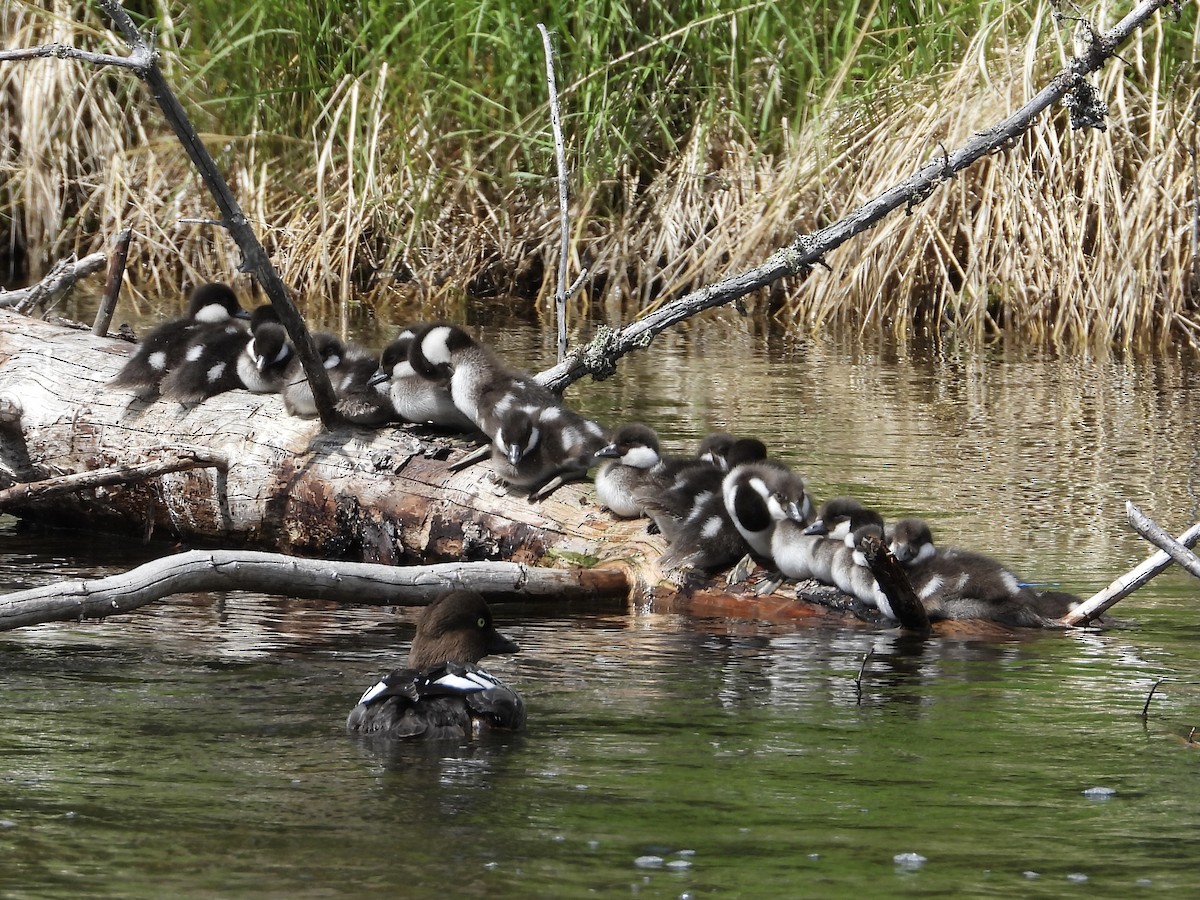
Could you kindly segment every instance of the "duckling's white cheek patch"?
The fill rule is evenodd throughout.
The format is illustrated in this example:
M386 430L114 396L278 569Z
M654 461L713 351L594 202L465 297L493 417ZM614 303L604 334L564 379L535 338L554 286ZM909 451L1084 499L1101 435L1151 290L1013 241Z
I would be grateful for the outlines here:
M625 465L630 466L635 468L646 469L650 468L658 462L659 456L655 451L648 447L642 446L632 448L623 455L622 461Z
M166 354L162 351L156 351L149 356L147 361L151 368L158 371L165 371L166 363Z

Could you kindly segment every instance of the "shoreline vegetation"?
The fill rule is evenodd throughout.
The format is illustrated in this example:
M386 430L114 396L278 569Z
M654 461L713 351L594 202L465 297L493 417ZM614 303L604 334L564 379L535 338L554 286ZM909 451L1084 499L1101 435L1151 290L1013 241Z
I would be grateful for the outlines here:
M774 3L624 3L593 0L566 17L542 19L554 35L571 181L571 272L592 271L575 311L614 325L723 275L755 265L798 233L822 227L1017 107L1071 56L1074 18L1055 19L1052 2ZM147 0L126 7L141 24L157 26L161 65L305 314L326 322L364 313L395 321L451 315L463 298L511 297L540 314L549 311L559 250L557 195L538 10L518 3L338 3L313 9L272 0L241 12L207 0L183 5ZM1157 14L1093 81L1109 109L1108 130L1070 131L1066 109L1056 110L1005 151L977 162L905 215L896 215L828 256L829 267L777 284L748 304L803 332L841 325L906 334L945 331L976 340L1003 330L1030 339L1138 346L1176 339L1200 343L1200 292L1192 282L1197 83L1190 61L1199 36L1195 4L1185 4L1181 20ZM0 64L0 278L33 275L63 255L101 251L124 226L135 229L126 293L143 309L174 308L185 286L207 280L245 281L234 242L215 226L185 222L214 216L206 190L138 80L66 60ZM76 0L0 1L5 49L55 42L111 52L124 49L95 5ZM1098 3L1062 12L1094 16L1101 30L1129 10L1129 3Z

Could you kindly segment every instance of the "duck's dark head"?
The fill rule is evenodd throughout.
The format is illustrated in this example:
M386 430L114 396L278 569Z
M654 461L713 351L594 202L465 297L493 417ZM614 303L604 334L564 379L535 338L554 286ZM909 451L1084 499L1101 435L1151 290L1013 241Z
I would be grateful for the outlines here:
M515 467L523 460L535 451L541 438L539 419L530 411L521 407L516 407L505 413L494 439L495 447L510 464Z
M476 341L460 327L443 323L427 325L417 331L409 351L409 360L417 374L429 379L443 381L453 372L455 355L477 345Z
M657 433L650 427L640 423L627 423L619 427L612 435L612 442L594 452L597 458L611 458L620 460L622 464L636 468L650 469L660 461L660 447Z
M408 668L422 669L448 661L474 664L487 655L519 652L518 646L495 629L490 609L481 595L475 591L463 589L443 594L427 607L421 616L408 658Z
M409 360L410 350L414 341L415 333L412 329L406 329L385 347L380 356L379 368L367 383L373 385L394 378L401 378L414 373Z
M898 561L907 566L916 566L937 554L929 525L921 518L907 518L896 521L889 531L889 548Z
M247 346L247 353L260 373L271 366L282 367L291 357L292 351L284 327L276 322L262 322L254 331L254 336Z
M188 306L188 316L198 322L215 323L222 322L229 318L250 319L250 314L242 309L235 293L229 285L222 283L205 283L194 288L190 294Z
M825 535L843 539L855 528L872 521L877 515L857 500L846 495L829 499L821 506L816 520L804 530L807 535Z

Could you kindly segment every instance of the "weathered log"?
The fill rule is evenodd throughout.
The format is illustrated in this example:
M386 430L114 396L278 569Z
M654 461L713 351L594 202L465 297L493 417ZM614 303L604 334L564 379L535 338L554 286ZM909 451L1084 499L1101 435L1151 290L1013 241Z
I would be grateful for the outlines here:
M0 632L34 624L97 618L132 611L169 595L182 592L243 590L366 605L409 606L426 605L441 593L466 582L490 599L579 599L626 598L629 589L623 573L610 569L546 569L515 563L460 563L413 567L397 567L358 563L337 563L246 551L190 551L150 562L125 573L88 581L71 581L7 594L0 598Z
M142 534L158 531L182 540L258 548L326 559L401 565L489 560L619 573L635 603L698 614L786 621L861 623L852 613L827 600L829 590L803 584L759 596L751 583L720 587L710 581L680 585L664 577L657 561L665 548L660 536L647 534L645 520L616 520L598 506L590 484L568 484L540 504L508 492L492 475L489 462L456 472L449 464L473 448L468 440L434 435L411 425L370 431L349 426L326 432L319 421L288 417L279 397L238 391L216 396L189 410L167 399L148 402L106 386L133 349L130 344L0 310L0 408L12 412L0 425L0 467L27 481L162 460L181 451L229 461L228 469L197 468L142 483L91 487L79 493L15 499L8 511L32 519ZM935 622L934 634L1009 633L989 623Z

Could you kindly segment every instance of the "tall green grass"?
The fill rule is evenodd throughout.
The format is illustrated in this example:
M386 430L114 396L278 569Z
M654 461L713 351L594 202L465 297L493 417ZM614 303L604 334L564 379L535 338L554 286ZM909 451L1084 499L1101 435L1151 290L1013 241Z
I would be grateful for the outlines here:
M465 291L543 298L558 252L554 167L538 21L554 31L573 194L572 270L588 264L597 275L581 303L604 301L606 316L620 318L760 259L799 231L823 226L1016 106L1065 60L1073 22L1055 22L1049 4L997 0L874 2L584 0L555 6L491 0L231 4L142 0L129 11L159 32L162 61L287 280L322 315L364 304L397 318L418 303L430 315ZM897 217L830 257L832 270L771 291L762 301L797 327L820 329L839 319L871 328L947 327L981 336L1003 326L1034 334L1127 342L1198 332L1187 283L1188 143L1194 123L1196 9L1187 3L1183 22L1155 21L1098 80L1114 114L1107 134L1073 134L1058 113L1020 143L942 188L910 217ZM167 293L200 278L231 278L239 259L222 233L178 221L211 214L206 196L153 106L130 78L59 61L0 65L0 228L9 247L26 249L36 269L71 247L90 250L127 222L141 235L131 279L146 294ZM7 47L61 40L96 49L122 48L92 5L78 0L0 0ZM1108 26L1129 4L1099 2L1081 10Z

